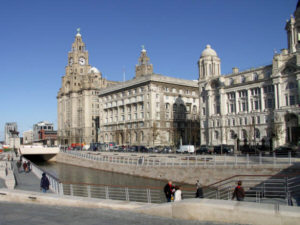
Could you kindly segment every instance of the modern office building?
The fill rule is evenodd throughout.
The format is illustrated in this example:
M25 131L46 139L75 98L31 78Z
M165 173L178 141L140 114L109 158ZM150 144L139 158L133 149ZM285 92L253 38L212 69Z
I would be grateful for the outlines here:
M5 124L4 133L4 141L6 145L9 145L10 143L10 139L12 136L11 131L16 131L18 130L17 125L17 123L15 122L9 122Z
M23 134L23 144L32 144L33 142L33 130L27 130L29 131L24 131Z
M52 123L45 121L41 121L33 125L33 142L40 142L41 140L41 134L40 136L41 131L54 131L54 127L53 123Z

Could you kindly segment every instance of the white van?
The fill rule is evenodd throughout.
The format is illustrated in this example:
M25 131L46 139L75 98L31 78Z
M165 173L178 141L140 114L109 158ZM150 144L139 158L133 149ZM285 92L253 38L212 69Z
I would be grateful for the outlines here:
M180 147L180 148L176 150L176 153L189 153L193 154L195 151L194 145L183 145L181 146Z

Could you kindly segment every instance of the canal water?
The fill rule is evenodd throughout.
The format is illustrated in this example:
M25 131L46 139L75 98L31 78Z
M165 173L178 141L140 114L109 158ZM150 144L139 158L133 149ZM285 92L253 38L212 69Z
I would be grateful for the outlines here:
M159 180L129 175L118 173L104 171L88 168L66 164L54 162L35 162L38 166L59 179L63 182L77 183L96 184L100 184L110 186L115 186L138 187L152 187L163 188L167 181L165 180ZM190 188L193 186L185 184L175 183L175 185L179 185L184 188Z

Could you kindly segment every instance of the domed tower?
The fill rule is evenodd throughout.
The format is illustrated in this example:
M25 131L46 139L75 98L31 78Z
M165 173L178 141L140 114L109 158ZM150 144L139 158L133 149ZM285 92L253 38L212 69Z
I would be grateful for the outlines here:
M136 65L135 71L136 73L136 77L153 74L153 65L149 63L150 60L148 56L147 57L147 52L143 45L142 47L141 54L139 59L139 63L140 64Z
M293 53L300 49L300 0L298 0L298 1L295 12L294 11L294 15L295 16L291 15L290 20L287 20L285 30L286 28L287 33L288 45L289 53Z
M221 72L221 68L220 67L221 61L216 52L214 49L212 49L210 45L207 45L205 49L202 53L198 62L199 76L199 80L206 80L211 78L214 77L220 76Z

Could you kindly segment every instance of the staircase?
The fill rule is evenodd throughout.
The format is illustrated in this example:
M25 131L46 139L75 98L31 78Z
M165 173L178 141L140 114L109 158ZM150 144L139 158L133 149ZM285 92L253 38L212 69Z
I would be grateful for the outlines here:
M262 202L278 204L293 205L300 205L300 174L293 174L289 175L276 175L272 176L264 175L237 175L218 182L210 185L204 188L204 197L214 199L231 199L233 191L236 186L238 181L240 180L242 181L242 185L245 191L245 197L244 201L257 202Z

